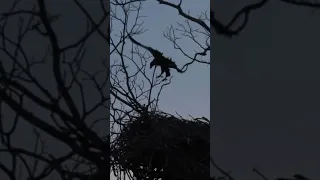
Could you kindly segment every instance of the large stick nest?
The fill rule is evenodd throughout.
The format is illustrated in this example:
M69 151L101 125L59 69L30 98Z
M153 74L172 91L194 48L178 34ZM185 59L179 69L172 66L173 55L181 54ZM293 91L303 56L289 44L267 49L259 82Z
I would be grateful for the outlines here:
M209 136L210 130L208 122L193 120L187 120L162 113L147 113L138 117L132 117L128 124L126 124L117 140L114 159L124 170L131 170L136 178L141 179L156 179L161 178L165 180L170 179L178 180L205 179L209 179L209 160L210 156L209 152L210 148Z

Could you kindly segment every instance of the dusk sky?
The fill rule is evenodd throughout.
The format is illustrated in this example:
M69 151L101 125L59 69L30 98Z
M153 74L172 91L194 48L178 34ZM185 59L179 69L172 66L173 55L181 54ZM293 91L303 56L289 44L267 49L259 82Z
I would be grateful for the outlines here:
M175 113L175 111L184 116L191 115L195 117L210 117L210 66L207 65L195 63L189 67L186 73L180 74L173 71L174 78L172 84L163 91L162 100L160 104L161 109L170 113ZM178 20L181 24L185 20L179 16L176 10L164 5L160 5L155 2L150 1L150 3L145 3L150 6L149 11L145 11L151 18L146 19L146 26L150 27L150 31L146 37L146 41L150 42L150 44L155 44L155 47L161 48L170 57L175 60L180 67L188 61L181 53L174 49L172 44L167 40L161 36L163 31L171 24L175 26ZM183 1L182 6L186 12L190 10L191 15L197 16L207 11L209 16L209 10L210 0L200 0L195 3L192 1ZM188 53L193 54L194 50L197 47L194 42L182 38L181 43L182 47L189 50ZM154 34L158 34L158 38L147 38ZM208 55L205 59L209 59L209 52ZM177 0L169 2L178 2ZM194 28L199 28L198 26L194 26Z
M255 167L272 180L275 176L289 177L296 173L302 174L312 179L320 179L319 171L320 163L320 147L319 143L320 131L320 88L319 81L320 73L319 69L320 63L318 45L320 38L319 12L312 14L307 8L295 7L280 2L272 1L263 8L252 13L248 25L240 36L228 39L212 34L213 41L212 54L211 105L211 157L226 170L231 170L234 177L239 180L260 178L250 170ZM215 1L213 8L218 18L226 22L241 8L252 1Z
M171 74L173 75L172 83L164 89L161 96L160 105L161 110L169 113L173 113L177 112L184 116L193 115L191 116L209 117L210 111L210 67L206 65L194 63L193 65L189 67L186 73L180 74L173 70ZM178 11L165 5L161 5L155 1L147 1L143 3L143 8L141 11L141 16L147 16L140 19L144 21L143 29L148 29L148 31L135 37L138 40L142 43L162 51L167 56L172 58L176 62L179 67L190 61L180 52L174 49L172 43L163 36L163 34L170 25L177 28L177 22L184 23L185 19L178 15ZM207 10L209 14L209 0L202 0L195 4L191 1L183 1L182 6L187 13L189 9L191 14L196 17ZM179 42L183 49L192 56L194 53L194 49L198 50L196 44L184 37ZM123 30L121 25L113 25L114 32ZM119 57L111 55L111 63ZM209 53L204 59L209 60ZM169 2L178 3L179 1L175 0ZM160 73L160 69L157 69L156 74ZM198 26L194 26L194 28L199 28ZM120 9L118 13L120 14Z

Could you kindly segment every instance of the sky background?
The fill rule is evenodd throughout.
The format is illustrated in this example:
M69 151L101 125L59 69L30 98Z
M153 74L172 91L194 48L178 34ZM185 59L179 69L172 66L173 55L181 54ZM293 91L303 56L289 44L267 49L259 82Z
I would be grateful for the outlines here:
M185 74L179 74L174 70L170 71L173 76L172 83L163 90L160 102L160 110L170 113L174 113L177 112L184 116L188 116L188 115L209 117L210 109L210 67L206 65L200 64L195 64L191 66L190 65ZM173 48L173 44L162 35L170 25L177 27L176 22L184 23L184 19L178 16L178 11L165 5L161 5L154 1L147 1L143 3L143 8L141 11L141 16L147 16L140 19L144 21L143 27L149 31L134 37L142 43L162 51L165 55L172 58L177 63L178 67L181 67L190 60L186 59L183 54ZM209 0L203 0L196 4L191 1L183 1L182 6L186 13L189 9L191 14L192 15L196 16L207 10L209 12ZM198 49L195 43L190 41L183 37L180 42L183 49L186 49L186 52L193 55L194 49ZM119 25L113 25L113 32L122 31L122 26L118 24ZM120 59L117 56L111 55L111 63L115 60ZM160 73L160 69L157 69L156 74ZM173 1L169 1L174 3L180 1L175 0ZM204 59L209 59L209 54L208 56ZM129 44L128 48L132 48ZM150 70L151 74L154 70ZM136 17L133 15L132 19ZM120 15L120 9L118 13Z
M184 116L191 115L195 117L210 117L210 66L207 65L195 63L189 67L185 74L180 74L173 71L174 77L171 84L163 92L160 107L163 110L171 113L175 113L175 111ZM173 48L171 42L161 36L164 30L171 24L176 26L176 21L184 22L184 19L180 17L175 9L168 7L164 5L160 5L154 1L151 1L146 4L148 10L144 13L147 14L152 18L146 18L146 27L150 27L150 31L143 40L160 48L170 57L178 63L179 67L189 61L182 54ZM195 3L189 0L187 1L183 1L182 6L186 13L189 9L191 14L192 15L196 16L204 12L209 10L210 0L200 0ZM196 47L195 43L187 40L185 44L182 40L182 47L189 50L189 53L194 51ZM159 38L154 39L153 34L158 34ZM169 1L173 3L178 1Z
M319 13L311 14L310 10L303 8L299 8L273 1L262 9L251 14L249 23L240 36L230 39L223 38L212 34L213 41L212 56L212 73L211 132L211 155L217 163L227 170L231 170L236 179L259 179L256 174L251 173L251 168L255 167L271 179L275 176L290 176L294 173L300 173L313 179L320 179L319 171L320 163L320 147L319 143L320 131L320 86L319 81L320 73L319 68L320 64L318 44L320 39ZM218 18L226 22L244 5L253 1L215 1L213 6Z

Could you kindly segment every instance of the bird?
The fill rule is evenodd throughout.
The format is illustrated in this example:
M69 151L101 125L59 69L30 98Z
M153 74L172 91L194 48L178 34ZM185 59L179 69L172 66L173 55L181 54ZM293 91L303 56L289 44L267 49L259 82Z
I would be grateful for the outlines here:
M183 71L177 67L176 63L170 58L164 57L162 52L159 51L148 46L146 46L142 44L134 39L129 35L128 34L128 38L135 44L147 50L151 53L154 58L151 62L150 64L150 68L159 66L161 69L161 74L157 76L157 78L161 77L164 73L166 74L165 79L171 75L170 73L170 69L174 69L178 72L181 73L185 72Z

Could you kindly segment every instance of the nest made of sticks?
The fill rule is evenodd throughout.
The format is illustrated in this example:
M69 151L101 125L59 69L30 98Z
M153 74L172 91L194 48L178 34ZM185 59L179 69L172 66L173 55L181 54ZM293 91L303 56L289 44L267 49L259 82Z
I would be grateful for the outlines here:
M209 176L209 170L210 146L209 137L210 130L208 122L204 122L193 120L187 120L162 113L156 112L158 113L147 113L138 117L133 117L129 123L125 126L117 140L117 145L116 149L117 155L114 157L118 164L124 169L132 171L137 178L142 179L156 179L160 178L165 179L207 179Z

